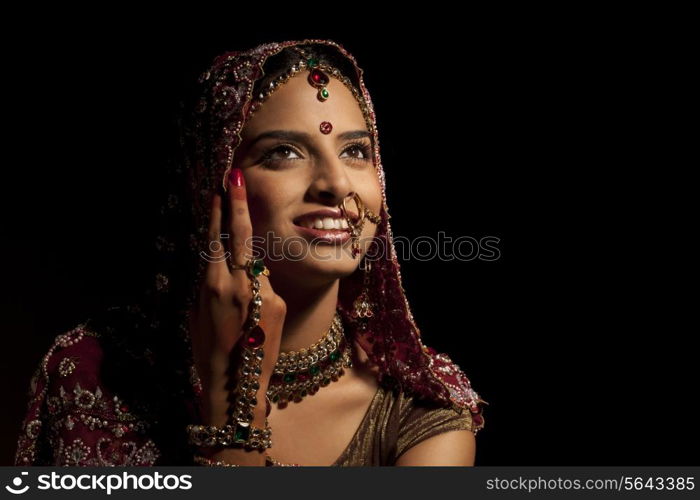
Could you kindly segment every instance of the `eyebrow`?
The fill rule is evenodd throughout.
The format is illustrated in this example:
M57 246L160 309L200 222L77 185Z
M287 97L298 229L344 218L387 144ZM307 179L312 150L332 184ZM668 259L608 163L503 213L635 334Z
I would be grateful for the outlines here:
M259 141L261 140L270 138L300 142L311 142L311 136L307 133L299 131L289 130L271 130L260 134L250 142L249 147L251 147ZM367 137L372 138L372 134L366 130L356 130L352 131L347 131L337 135L339 140L349 140Z

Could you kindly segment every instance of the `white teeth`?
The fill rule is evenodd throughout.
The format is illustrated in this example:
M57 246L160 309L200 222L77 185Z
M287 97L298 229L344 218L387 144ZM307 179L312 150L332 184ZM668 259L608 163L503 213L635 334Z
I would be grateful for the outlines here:
M323 217L325 218L306 219L302 219L298 224L304 227L316 229L333 230L348 229L348 224L345 218L339 218Z

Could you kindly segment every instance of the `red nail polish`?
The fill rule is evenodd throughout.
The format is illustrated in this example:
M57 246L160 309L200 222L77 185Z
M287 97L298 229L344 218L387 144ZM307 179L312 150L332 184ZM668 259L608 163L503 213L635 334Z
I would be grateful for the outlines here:
M240 168L232 168L229 174L229 182L233 187L238 187L244 186L244 179L242 171Z

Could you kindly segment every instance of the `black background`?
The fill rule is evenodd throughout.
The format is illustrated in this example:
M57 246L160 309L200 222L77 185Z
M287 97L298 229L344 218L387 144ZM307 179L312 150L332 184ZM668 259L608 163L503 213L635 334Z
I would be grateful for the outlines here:
M696 391L691 381L690 329L679 319L690 303L673 282L685 233L673 233L665 211L666 183L631 158L626 137L638 111L627 99L637 88L627 84L626 72L639 54L648 52L640 39L617 38L605 25L581 26L569 15L550 24L535 13L529 18L503 13L452 18L445 13L371 22L374 14L362 8L311 21L304 16L273 24L261 14L219 14L175 23L158 16L112 15L79 22L30 19L6 51L6 120L5 211L3 311L5 404L1 456L4 464L11 462L30 375L53 338L89 315L92 309L123 299L153 279L148 256L153 243L160 177L173 142L175 108L182 91L216 54L265 42L318 37L337 40L357 58L376 107L394 236L447 235L500 238L501 259L494 262L404 262L404 285L426 344L451 355L489 404L486 410L486 428L478 436L478 463L484 465L677 465L696 462L697 420L691 408ZM680 194L668 203L684 204Z

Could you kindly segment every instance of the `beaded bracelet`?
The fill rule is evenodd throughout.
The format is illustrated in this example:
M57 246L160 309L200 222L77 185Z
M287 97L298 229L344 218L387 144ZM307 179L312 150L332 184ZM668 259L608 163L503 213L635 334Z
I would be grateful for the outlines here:
M243 362L240 368L237 387L235 409L233 417L234 422L220 427L209 425L187 425L187 431L189 438L189 443L198 446L217 447L242 447L262 452L271 447L271 429L267 420L271 407L268 397L266 395L266 408L265 429L252 426L253 417L253 409L257 404L256 393L261 388L258 380L262 370L261 363L263 356L263 351L260 345L250 348L251 340L246 338L248 345L244 346L242 356Z
M228 424L222 427L199 425L188 425L187 430L189 437L189 443L197 446L216 447L242 447L252 450L264 451L272 446L271 439L271 429L268 424L266 418L266 427L262 429L258 427L254 427L246 422L238 422L234 425Z
M202 446L244 447L262 452L271 447L271 431L267 419L271 409L269 398L265 395L266 409L265 428L262 429L251 425L254 418L253 411L258 402L257 393L260 388L259 379L262 373L263 348L266 338L264 330L259 326L262 301L260 294L260 280L256 277L260 274L270 275L262 260L250 259L244 266L234 265L232 269L244 269L251 281L251 288L253 299L250 304L250 314L244 326L244 333L241 340L242 346L242 361L238 371L234 410L232 418L233 422L222 427L199 425L187 425L190 444Z

